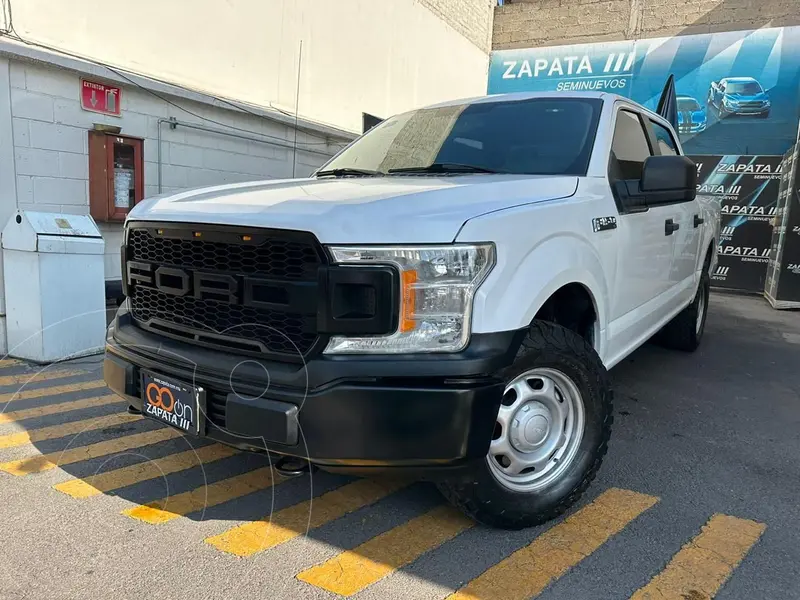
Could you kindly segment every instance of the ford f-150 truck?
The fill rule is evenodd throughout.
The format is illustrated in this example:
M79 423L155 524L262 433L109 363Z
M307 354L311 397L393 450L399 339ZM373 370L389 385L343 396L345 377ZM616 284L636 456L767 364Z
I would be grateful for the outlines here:
M769 117L771 110L771 101L767 93L758 81L751 77L729 77L710 84L708 99L708 104L716 108L721 119L731 115L757 115L763 118Z
M137 205L126 219L121 257L126 298L108 330L104 374L109 387L129 401L130 409L194 435L273 454L282 473L298 463L359 475L391 471L434 480L446 497L475 520L501 528L523 528L551 519L566 510L591 483L607 450L612 426L612 390L608 370L654 335L669 348L695 351L703 335L708 306L709 274L716 264L719 205L697 195L697 166L683 154L674 123L618 95L578 93L520 93L448 102L392 116L352 143L308 178L223 185L151 198Z

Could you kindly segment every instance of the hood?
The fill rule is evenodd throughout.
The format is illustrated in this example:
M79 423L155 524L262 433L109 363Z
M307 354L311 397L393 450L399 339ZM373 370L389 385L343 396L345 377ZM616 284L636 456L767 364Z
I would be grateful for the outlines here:
M574 176L470 175L440 177L404 176L348 178L295 179L234 184L190 190L152 198L139 203L129 214L129 220L222 224L310 231L323 243L355 244L374 243L451 243L465 222L486 213L521 205L568 197L575 194L578 178Z
M725 95L730 99L740 101L762 101L768 99L768 95L764 92L753 94L729 93Z
M689 110L681 111L678 114L679 122L683 123L685 115L691 115L692 122L702 122L706 120L706 113L701 109L693 111Z

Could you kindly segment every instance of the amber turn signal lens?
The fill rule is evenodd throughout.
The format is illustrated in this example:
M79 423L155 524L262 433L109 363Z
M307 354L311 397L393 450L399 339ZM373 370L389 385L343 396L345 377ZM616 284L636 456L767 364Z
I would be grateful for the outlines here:
M401 271L401 286L402 290L401 297L401 304L399 330L404 333L414 330L416 326L416 322L413 317L416 311L416 291L413 286L418 280L417 271L413 270Z

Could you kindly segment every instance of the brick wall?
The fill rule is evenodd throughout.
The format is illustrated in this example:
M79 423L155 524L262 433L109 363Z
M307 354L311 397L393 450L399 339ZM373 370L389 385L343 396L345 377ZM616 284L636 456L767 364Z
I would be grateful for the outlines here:
M144 171L145 197L158 194L158 129L161 128L162 191L251 180L292 177L292 150L270 143L248 140L179 126L174 130L158 120L174 116L180 121L222 130L226 128L191 115L135 87L122 88L121 118L84 111L79 105L80 75L71 71L11 60L9 77L17 205L21 209L78 214L89 214L88 161L88 132L95 122L121 126L123 134L144 138ZM245 130L226 130L244 136L270 135L291 142L295 138L290 127L262 118L182 99L175 102L201 116ZM307 175L341 147L343 140L331 140L301 132L298 141L296 176ZM106 278L118 279L121 226L117 224L99 224L106 241ZM3 197L4 206L15 199Z
M493 9L497 5L497 0L420 0L421 3L482 50L488 52L491 48Z
M796 0L695 0L689 3L681 3L674 0L506 0L505 4L495 9L493 40L492 46L495 50L628 39L647 38L724 31L744 30L772 26L800 25L800 2Z

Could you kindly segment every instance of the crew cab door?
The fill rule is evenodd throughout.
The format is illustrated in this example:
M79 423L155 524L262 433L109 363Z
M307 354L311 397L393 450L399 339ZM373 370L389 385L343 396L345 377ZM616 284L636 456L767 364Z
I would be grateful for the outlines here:
M675 297L669 301L676 306L687 303L694 295L695 271L700 268L699 261L700 244L704 220L699 202L696 198L690 201L676 202L673 207L675 214L675 222L680 228L674 232L673 260L670 275L670 284L674 289ZM660 155L681 155L680 148L672 132L666 127L651 118L646 118L655 152Z
M680 210L674 205L647 205L643 196L636 202L626 200L624 193L620 193L619 186L628 186L632 189L639 189L646 159L655 155L653 139L641 114L626 106L617 106L609 164L608 175L620 215L618 221L619 239L616 276L612 294L608 341L610 354L625 353L630 346L638 344L656 326L664 314L672 286L671 277L676 236L674 226L680 221Z

